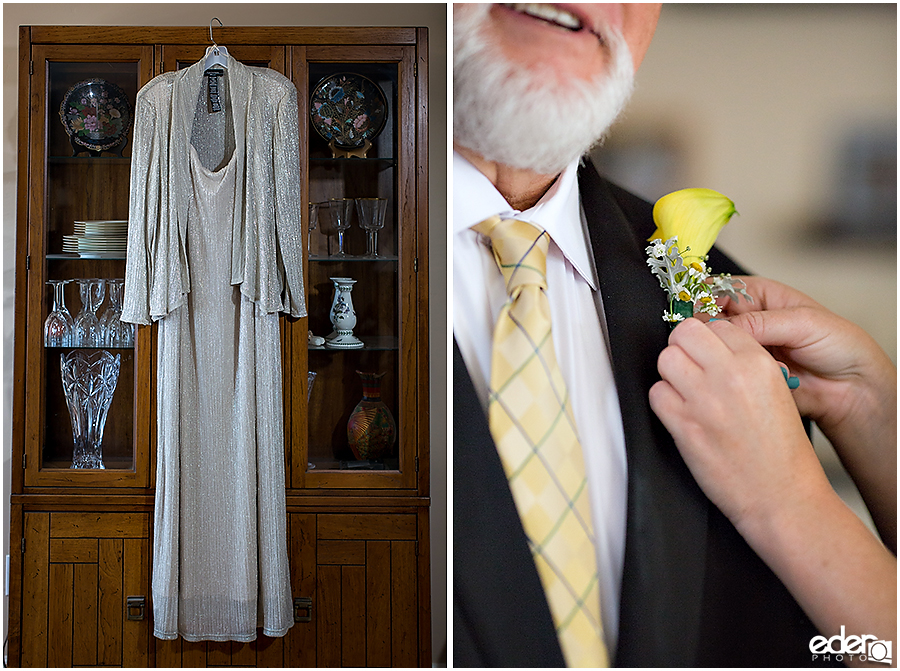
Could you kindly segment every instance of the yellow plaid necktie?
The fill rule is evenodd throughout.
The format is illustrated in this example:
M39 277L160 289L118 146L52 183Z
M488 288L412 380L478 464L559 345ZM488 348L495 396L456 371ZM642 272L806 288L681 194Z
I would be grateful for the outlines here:
M608 656L602 633L599 589L588 491L583 459L568 393L555 356L551 332L549 301L546 295L546 259L550 235L530 224L495 216L472 228L491 239L494 256L504 276L509 297L500 312L494 331L489 406L489 423L538 571L568 667L608 667Z

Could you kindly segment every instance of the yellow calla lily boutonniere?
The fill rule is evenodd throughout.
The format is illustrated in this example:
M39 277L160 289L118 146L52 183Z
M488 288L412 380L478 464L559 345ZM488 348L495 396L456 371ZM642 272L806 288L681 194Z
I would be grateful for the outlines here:
M697 188L690 188L674 192L660 198L654 206L653 215L657 228L650 240L660 239L664 241L677 236L679 249L684 259L703 260L711 249L720 231L737 212L734 203L723 195L711 189Z
M737 297L742 294L747 300L753 300L745 291L744 283L726 274L711 276L706 263L708 254L719 232L736 212L734 203L723 195L710 189L692 188L674 192L659 199L652 210L657 229L648 240L653 243L646 248L649 266L669 295L669 310L664 312L663 319L673 325L694 314L695 310L714 317L721 311L715 300L723 296Z

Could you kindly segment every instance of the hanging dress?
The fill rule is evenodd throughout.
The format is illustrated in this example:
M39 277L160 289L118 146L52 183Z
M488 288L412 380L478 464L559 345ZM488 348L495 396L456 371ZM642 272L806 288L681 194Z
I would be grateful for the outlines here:
M236 137L234 108L227 73L221 82L224 111L209 111L205 77L197 98L189 135L187 176L189 185L183 251L189 289L181 302L158 321L157 413L158 417L156 498L152 587L155 637L164 639L252 641L260 627L266 636L283 636L293 623L287 555L281 361L278 313L266 311L233 283L234 213L245 182L237 158L242 137Z

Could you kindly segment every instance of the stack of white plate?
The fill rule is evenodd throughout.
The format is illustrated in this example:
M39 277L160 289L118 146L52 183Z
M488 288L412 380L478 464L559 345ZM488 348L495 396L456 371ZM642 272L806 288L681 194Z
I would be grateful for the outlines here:
M63 235L63 253L76 253L85 258L121 258L125 256L126 252L128 221L124 220L93 220L89 221L74 221L74 227L75 235Z

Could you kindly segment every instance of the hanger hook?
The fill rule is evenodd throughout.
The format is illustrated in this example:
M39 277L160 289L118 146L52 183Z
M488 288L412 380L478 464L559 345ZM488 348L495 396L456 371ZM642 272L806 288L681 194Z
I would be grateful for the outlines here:
M214 21L218 22L220 27L223 27L223 23L217 17L213 17L209 23L209 38L211 43L215 46L217 45L213 37L212 23Z

